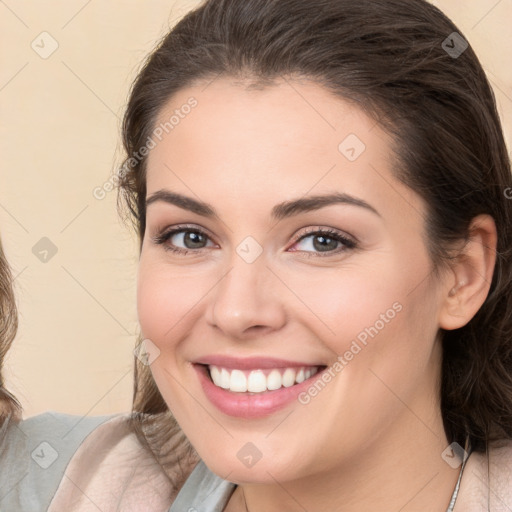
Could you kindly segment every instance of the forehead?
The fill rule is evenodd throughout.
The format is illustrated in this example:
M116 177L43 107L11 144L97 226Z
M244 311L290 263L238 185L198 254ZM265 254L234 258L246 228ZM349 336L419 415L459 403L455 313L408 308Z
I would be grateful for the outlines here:
M251 89L228 78L219 78L211 82L184 89L174 95L161 111L155 126L160 135L148 158L148 194L165 188L208 197L213 204L220 199L238 201L241 209L250 196L263 201L270 196L282 200L310 193L345 192L379 203L398 193L385 182L394 178L391 172L395 160L391 147L392 141L376 122L353 104L334 96L324 88L312 82L282 81L261 89ZM411 196L412 192L404 186L398 197ZM401 206L394 197L395 206ZM406 203L414 198L408 197Z
M249 88L246 84L225 78L217 78L212 82L181 90L169 100L160 113L154 129L164 128L163 138L173 140L175 146L191 142L203 148L201 155L216 156L218 152L209 153L217 147L230 149L224 158L229 159L240 151L254 153L254 157L263 162L267 156L274 159L285 149L295 152L297 156L327 154L337 158L339 154L339 144L350 134L356 135L361 141L369 141L380 133L381 138L372 142L373 149L386 150L387 136L378 129L370 136L376 125L375 121L364 114L362 110L335 96L319 85L310 81L279 80L273 85L262 88ZM192 109L187 106L192 97L196 104ZM287 161L293 155L287 154Z

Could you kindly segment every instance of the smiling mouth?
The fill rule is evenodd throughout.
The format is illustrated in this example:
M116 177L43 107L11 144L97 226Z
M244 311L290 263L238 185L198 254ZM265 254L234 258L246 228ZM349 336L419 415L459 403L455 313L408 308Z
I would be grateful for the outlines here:
M203 365L212 383L216 386L225 390L237 393L248 393L252 394L263 393L293 386L299 384L312 377L327 367L325 366L292 367L276 368L256 369L252 370L230 369L214 365Z

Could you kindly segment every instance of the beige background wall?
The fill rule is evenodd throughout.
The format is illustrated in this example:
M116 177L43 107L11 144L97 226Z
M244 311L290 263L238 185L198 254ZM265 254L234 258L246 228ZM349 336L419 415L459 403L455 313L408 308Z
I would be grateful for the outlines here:
M129 410L132 390L132 355L137 329L135 305L136 246L133 234L117 220L114 192L106 192L103 199L94 198L93 191L108 182L111 171L120 160L119 128L127 91L141 60L170 26L199 1L129 0L48 0L44 2L0 0L0 234L16 276L16 289L21 318L18 337L7 361L7 382L24 406L26 417L48 409L77 414L101 414ZM512 42L509 31L512 24L512 0L436 0L436 4L455 21L478 53L494 86L509 142L512 137Z

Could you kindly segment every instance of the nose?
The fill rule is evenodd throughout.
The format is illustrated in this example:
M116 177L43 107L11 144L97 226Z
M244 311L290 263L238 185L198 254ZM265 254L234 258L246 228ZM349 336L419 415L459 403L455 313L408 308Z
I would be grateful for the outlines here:
M210 324L219 329L228 337L235 339L249 338L253 335L257 336L280 329L286 322L285 308L281 298L283 294L282 286L271 270L267 268L265 259L261 257L254 262L248 263L235 254L231 267L212 292L208 308L207 317Z

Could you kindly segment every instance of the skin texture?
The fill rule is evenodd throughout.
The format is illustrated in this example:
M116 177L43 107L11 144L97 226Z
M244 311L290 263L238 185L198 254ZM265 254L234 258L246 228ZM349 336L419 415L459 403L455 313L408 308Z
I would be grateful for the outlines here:
M225 77L183 90L171 99L157 121L165 121L193 95L199 104L149 152L147 178L148 197L160 190L174 191L211 204L219 217L207 218L158 200L147 207L147 227L141 253L138 280L138 311L142 331L161 351L151 367L157 385L184 432L212 472L239 484L226 511L246 510L240 493L243 488L249 511L380 510L384 511L445 510L459 474L440 458L448 443L443 429L438 396L441 354L438 328L454 329L468 322L482 304L487 294L494 264L495 230L493 220L485 216L475 219L473 236L464 249L466 255L436 277L425 244L425 205L420 197L393 177L394 159L389 136L360 110L311 82L282 81L258 91ZM263 356L331 365L350 348L352 341L397 302L402 308L307 406L296 402L267 417L251 420L229 417L218 410L207 400L191 362L206 355ZM283 201L337 191L365 200L378 214L357 205L336 204L275 222L269 215L273 206ZM181 233L160 244L153 239L168 228L184 223L207 234L202 250L187 246ZM325 253L312 235L299 241L309 231L328 228L357 241L354 250L332 242ZM367 147L355 161L350 161L337 147L350 134L355 134ZM235 252L238 245L250 235L264 250L253 263L248 263ZM236 455L250 441L263 456L253 467L246 467ZM182 256L164 248L172 245L190 250Z

